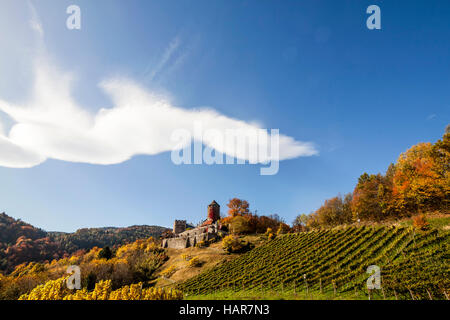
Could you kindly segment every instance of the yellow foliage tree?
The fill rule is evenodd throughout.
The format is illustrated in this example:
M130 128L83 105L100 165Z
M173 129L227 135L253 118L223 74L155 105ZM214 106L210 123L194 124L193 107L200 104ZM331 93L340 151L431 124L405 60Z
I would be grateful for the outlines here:
M161 288L142 288L142 283L134 284L127 286L121 288L113 291L111 280L100 281L91 292L85 289L76 291L75 293L71 293L69 289L66 286L66 278L62 278L57 280L49 281L43 285L34 288L29 294L25 294L20 297L19 300L179 300L183 298L182 292L178 290L168 290Z

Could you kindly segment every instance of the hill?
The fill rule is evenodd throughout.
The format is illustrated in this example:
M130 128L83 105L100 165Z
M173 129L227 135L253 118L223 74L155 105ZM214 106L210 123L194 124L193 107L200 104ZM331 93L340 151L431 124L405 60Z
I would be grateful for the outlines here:
M383 293L388 296L401 298L422 297L428 298L428 293L434 297L445 298L444 290L450 290L450 268L449 264L450 250L450 232L442 230L415 231L412 227L392 226L366 226L343 228L282 235L230 261L224 262L178 285L185 292L198 298L219 291L232 291L232 296L236 297L240 291L269 290L281 291L306 289L322 293L335 291L367 294L366 283L369 276L366 272L369 265L378 265L381 269Z
M61 258L69 255L81 249L90 249L94 247L116 246L151 237L158 238L167 228L156 226L134 226L123 228L100 228L80 229L73 233L51 232L47 232L22 221L12 218L4 213L0 213L0 270L7 273L12 271L18 265L25 262L39 262Z
M133 242L139 239L143 239L151 237L158 239L161 235L161 234L169 229L164 227L143 225L141 226L133 226L121 228L112 227L98 228L86 228L80 229L73 233L49 232L47 233L51 240L57 242L65 252L74 252L81 249L89 249L95 247L95 246L100 247L110 246L111 247Z

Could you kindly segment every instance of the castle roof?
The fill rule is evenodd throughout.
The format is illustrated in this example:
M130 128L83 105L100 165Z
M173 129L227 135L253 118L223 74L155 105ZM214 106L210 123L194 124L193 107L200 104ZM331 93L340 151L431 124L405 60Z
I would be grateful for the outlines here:
M220 206L215 200L213 200L210 205L211 206L215 205Z

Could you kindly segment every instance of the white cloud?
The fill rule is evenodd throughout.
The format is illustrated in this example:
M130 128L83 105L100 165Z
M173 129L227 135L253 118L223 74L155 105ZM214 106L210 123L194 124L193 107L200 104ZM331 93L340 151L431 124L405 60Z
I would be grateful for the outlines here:
M31 13L31 18L29 22L31 28L38 33L41 38L44 36L44 32L43 27L36 10L32 3L28 1L28 5L30 9Z
M150 75L150 80L153 80L157 74L158 75L161 72L168 63L173 55L177 50L179 47L181 43L179 36L176 36L170 43L166 49L159 62L153 70Z
M45 161L45 157L39 154L26 150L12 142L7 138L1 135L0 136L0 166L12 168L27 168L35 166Z
M153 155L172 150L176 144L171 139L172 133L181 127L193 131L194 123L201 123L205 130L215 129L223 132L228 129L256 129L259 125L231 118L210 109L188 110L174 106L166 98L156 95L128 79L110 79L102 82L100 86L111 99L114 105L112 109L101 109L95 114L88 113L74 101L70 91L72 79L68 74L61 73L47 64L43 59L36 63L33 96L25 106L14 105L0 99L0 110L9 115L15 123L7 135L0 132L0 166L15 168L25 168L35 166L50 158L65 161L107 165L121 163L138 154ZM313 144L297 141L291 137L280 135L280 160L317 154ZM206 141L206 144L220 151L223 147L215 145L213 141Z

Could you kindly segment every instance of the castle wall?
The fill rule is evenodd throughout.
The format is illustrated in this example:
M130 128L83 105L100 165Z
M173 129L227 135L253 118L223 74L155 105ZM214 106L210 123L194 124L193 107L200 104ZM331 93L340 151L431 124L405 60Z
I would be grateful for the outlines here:
M195 246L197 244L202 241L207 241L211 239L215 239L218 235L217 234L217 226L212 225L207 227L200 227L180 233L175 238L163 239L161 246L164 248L170 248L181 249Z
M166 242L162 244L166 246L162 246L165 248L183 249L188 247L188 244L190 244L187 238L171 238L169 239L165 239Z

